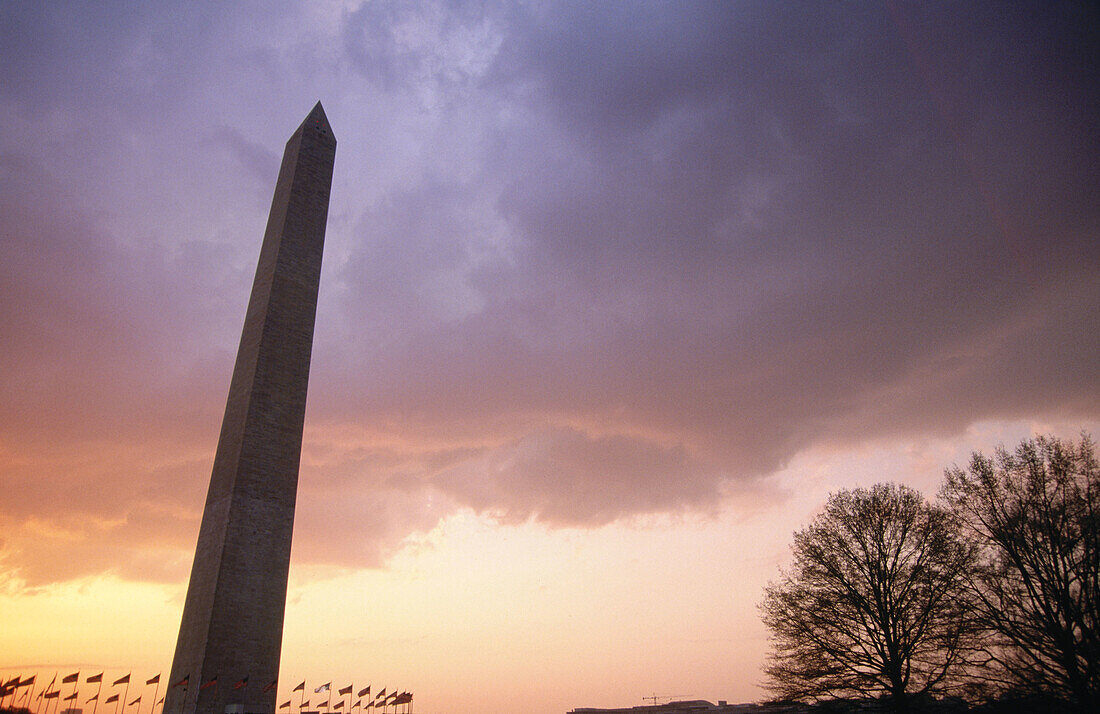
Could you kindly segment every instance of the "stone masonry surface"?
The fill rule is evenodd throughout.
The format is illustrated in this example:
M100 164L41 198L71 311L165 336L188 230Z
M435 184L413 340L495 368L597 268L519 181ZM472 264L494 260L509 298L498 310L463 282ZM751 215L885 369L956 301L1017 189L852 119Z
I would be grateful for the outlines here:
M278 676L294 514L314 324L336 141L319 102L287 143L271 207L231 383L201 525L164 707L165 714L224 714L227 710L260 714L275 714L276 689L269 686ZM234 688L234 684L248 678L245 686ZM186 677L188 685L172 687Z

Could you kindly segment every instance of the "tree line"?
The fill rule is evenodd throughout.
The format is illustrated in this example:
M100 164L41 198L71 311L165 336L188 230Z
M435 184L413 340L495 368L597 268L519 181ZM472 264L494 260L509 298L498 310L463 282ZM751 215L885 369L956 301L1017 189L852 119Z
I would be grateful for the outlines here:
M769 689L780 699L811 703L876 698L898 713L917 711L929 702L953 697L968 703L1028 702L1051 711L1100 711L1100 476L1093 441L1085 434L1076 442L1048 436L1025 440L1012 452L999 447L992 458L976 452L966 468L948 468L936 502L903 485L887 484L835 492L808 526L794 534L792 564L767 588L760 608L774 645L765 670Z

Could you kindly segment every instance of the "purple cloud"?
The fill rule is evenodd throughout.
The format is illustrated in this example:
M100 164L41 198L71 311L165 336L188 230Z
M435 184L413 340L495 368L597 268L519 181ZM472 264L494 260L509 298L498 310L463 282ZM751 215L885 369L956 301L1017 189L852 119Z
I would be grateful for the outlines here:
M13 81L0 84L0 238L0 387L0 441L22 505L6 517L8 566L37 583L109 568L135 573L143 555L120 545L139 531L169 550L190 548L246 299L282 143L319 95L340 138L307 418L317 443L304 462L295 558L342 565L376 565L408 535L464 505L512 521L534 518L556 525L596 525L642 513L713 508L734 488L763 488L761 479L807 448L893 436L957 432L976 421L1021 418L1096 419L1099 271L1094 235L1099 222L1095 9L1085 6L783 6L766 3L496 5L371 3L340 12L274 3L262 9L97 4L65 9L15 3L0 10L0 59ZM72 570L49 566L63 546L31 544L34 523L56 524L75 514L101 524L80 536L89 544L118 544L117 553ZM84 446L126 445L117 471L94 459L54 471L41 446L52 441L67 455ZM340 518L376 508L379 518L357 530L333 529L325 511L337 492ZM138 519L139 505L176 514L159 521ZM61 495L102 491L73 511ZM143 462L153 443L166 462Z

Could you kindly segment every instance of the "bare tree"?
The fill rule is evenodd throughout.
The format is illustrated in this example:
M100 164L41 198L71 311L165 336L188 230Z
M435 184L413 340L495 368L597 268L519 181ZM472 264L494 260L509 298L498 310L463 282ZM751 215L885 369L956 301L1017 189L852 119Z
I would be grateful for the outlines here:
M988 676L1012 688L1052 693L1078 704L1084 712L1100 706L1100 475L1092 441L1085 435L1078 444L1049 437L1023 441L1013 454L999 448L993 460L975 452L968 469L949 468L942 493L970 534L984 545L979 566L974 570L973 584L982 620L990 632Z
M771 690L785 698L806 700L890 695L896 711L907 711L912 696L948 692L954 685L953 672L976 646L964 597L966 574L973 561L973 548L957 539L949 513L928 504L919 493L905 486L882 484L866 489L846 490L833 494L812 524L794 535L792 568L768 586L761 606L764 622L771 630L774 649L766 669Z

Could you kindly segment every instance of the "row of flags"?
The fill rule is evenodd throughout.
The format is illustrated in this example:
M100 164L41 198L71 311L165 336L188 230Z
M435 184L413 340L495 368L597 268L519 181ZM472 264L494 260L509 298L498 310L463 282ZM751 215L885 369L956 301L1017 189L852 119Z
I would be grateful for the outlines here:
M189 674L173 684L168 688L173 689L181 686L185 688L189 686L190 682L190 676ZM218 685L218 677L213 678L205 681L198 687L201 691ZM232 689L237 690L242 689L248 686L249 678L247 676L233 683ZM262 692L272 691L277 685L277 681L273 680L268 684L263 687Z
M34 685L37 675L33 675L26 679L21 679L19 675L0 684L0 697L3 697L21 688ZM47 698L53 698L57 696L60 690L50 691L57 681L56 675L41 695ZM79 672L64 676L59 684L76 684L79 680ZM128 674L112 682L112 687L130 683L132 674ZM95 675L91 675L86 678L86 683L102 683L104 672ZM157 684L160 680L159 674L146 681L147 685Z
M371 698L371 686L367 685L356 693L357 701L347 706L347 714L354 709L366 709L411 704L413 697L411 692L394 690L389 692L384 688ZM37 694L36 700L76 701L80 674L76 672L63 677L58 685L56 673L49 684ZM37 674L24 679L18 675L5 681L0 681L0 706L7 697L12 697L10 707L22 702L24 706L29 705ZM132 672L113 681L112 687L126 685L126 690L121 697L116 693L103 700L104 704L121 702L128 707L141 703L143 694L127 704L126 701ZM342 710L347 702L342 698L332 705L331 686L331 681L314 689L315 694L330 693L324 702L318 700L317 707L337 711ZM100 684L100 689L85 704L95 702L97 707L102 688L104 672L86 677L85 682L89 684ZM159 691L160 673L146 681L146 686L157 685L150 714L164 702L164 697L156 698ZM301 711L311 706L311 702L305 699L306 682L304 680L291 691L303 693L297 708ZM202 682L198 689L203 690L218 686L218 676ZM190 683L189 673L168 688L188 687ZM234 691L248 687L249 680L247 676L232 684ZM352 684L337 690L339 697L349 696L355 691ZM69 696L61 698L61 685L74 684L73 691ZM262 688L263 693L276 688L278 682L273 680ZM279 705L279 709L290 709L293 701L289 700ZM32 688L19 697L19 690L29 686Z
M366 709L373 707L385 707L411 703L413 699L412 693L405 691L398 692L395 688L391 693L384 688L371 698L371 686L369 685L356 692L357 701L347 707L348 712L355 708ZM332 684L330 682L313 689L315 694L330 693L324 702L318 701L317 705L318 709L322 707L336 711L343 709L346 702L343 698L332 704L331 696ZM302 692L302 698L297 707L300 711L312 705L310 700L305 699L306 684L304 680L291 691ZM351 695L355 689L352 684L337 690L337 694L341 697ZM292 705L292 699L279 705L279 709L290 709Z
M37 675L33 675L26 679L21 679L19 675L0 684L0 694L12 689L17 689L34 684ZM60 684L79 683L79 672L64 676L61 680ZM130 683L132 674L128 674L112 682L112 687ZM104 672L95 675L91 675L86 678L86 683L102 683ZM160 674L146 681L147 685L159 683ZM56 681L56 674L48 688L53 686Z
M47 713L52 700L78 702L78 686L81 675L78 672L64 676L58 684L56 673L47 686L34 697L33 693L37 675L32 675L25 679L19 676L0 682L0 705L10 696L9 707L19 705L29 708L32 703L40 704L45 701ZM130 707L141 702L143 695L127 703L131 672L113 682L112 687L127 685L123 694L114 693L104 700L105 704L120 702ZM86 700L83 704L95 703L97 709L102 691L104 672L86 677L85 683L100 684L96 694ZM146 681L147 685L158 684L153 700L159 692L160 674ZM72 693L65 697L61 697L62 692L61 685L74 684ZM18 691L26 687L31 687L20 696ZM154 701L153 708L164 701Z
M19 676L9 680L0 685L5 688L10 686L21 687L34 683L37 675L33 675L25 680L20 680ZM64 676L61 680L61 684L76 683L79 681L79 672ZM86 683L100 683L103 681L104 671L96 675L90 675L85 679ZM128 674L114 681L112 686L116 686L129 683L131 680L131 674ZM153 684L159 682L159 674L147 681L147 684ZM54 679L51 683L56 682L56 674Z

